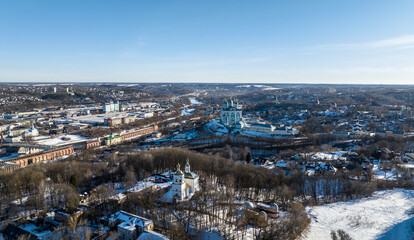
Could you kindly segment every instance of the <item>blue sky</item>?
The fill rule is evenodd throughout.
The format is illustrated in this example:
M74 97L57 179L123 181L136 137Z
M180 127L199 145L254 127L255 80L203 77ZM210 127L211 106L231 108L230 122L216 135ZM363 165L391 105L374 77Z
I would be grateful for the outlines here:
M175 1L171 0L121 1L90 0L86 1L38 1L2 0L0 4L0 82L38 82L193 82L324 83L414 84L414 0L387 1L383 0L352 0L340 1L333 0L245 1L241 0Z

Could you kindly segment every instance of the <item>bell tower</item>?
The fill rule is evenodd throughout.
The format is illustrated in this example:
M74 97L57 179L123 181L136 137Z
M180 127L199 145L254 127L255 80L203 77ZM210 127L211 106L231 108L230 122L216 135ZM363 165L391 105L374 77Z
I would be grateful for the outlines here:
M185 185L184 174L180 169L180 164L177 164L177 169L175 173L173 175L173 182L171 191L172 191L173 198L177 199L178 200L183 200L185 197Z
M185 173L190 173L190 166L188 158L185 166Z

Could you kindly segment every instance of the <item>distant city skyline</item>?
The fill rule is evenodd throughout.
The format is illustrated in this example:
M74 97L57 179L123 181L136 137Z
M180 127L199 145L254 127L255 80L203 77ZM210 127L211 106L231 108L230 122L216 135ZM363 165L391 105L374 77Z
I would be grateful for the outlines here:
M390 1L383 0L357 1L305 1L189 1L33 1L0 1L0 82L198 82L221 83L272 83L357 84L414 84L414 0Z

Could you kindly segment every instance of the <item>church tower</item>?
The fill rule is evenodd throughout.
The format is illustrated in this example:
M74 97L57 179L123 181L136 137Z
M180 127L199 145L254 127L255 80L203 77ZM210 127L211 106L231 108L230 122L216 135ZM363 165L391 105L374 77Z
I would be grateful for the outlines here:
M185 173L190 173L190 166L188 158L185 166Z
M180 169L180 164L177 164L177 169L176 171L173 175L173 182L171 192L172 190L172 197L178 200L182 200L186 197L185 194L185 187L184 174Z

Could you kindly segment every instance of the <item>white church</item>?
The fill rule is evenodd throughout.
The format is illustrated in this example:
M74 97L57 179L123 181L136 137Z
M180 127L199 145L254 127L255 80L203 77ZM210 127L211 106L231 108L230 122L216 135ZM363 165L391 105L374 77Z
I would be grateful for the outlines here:
M171 190L171 197L172 197L171 201L178 201L178 202L190 199L194 194L194 193L200 189L199 184L199 176L196 174L190 171L190 165L187 158L187 162L185 166L185 172L180 171L180 164L177 165L177 170L174 172L173 177L173 182Z

